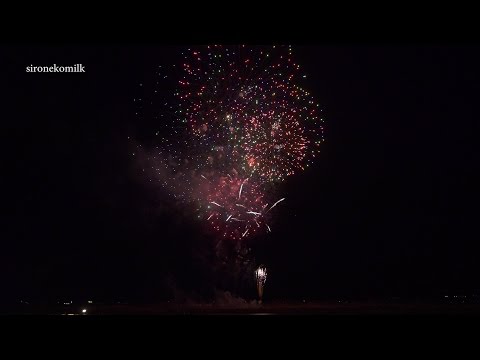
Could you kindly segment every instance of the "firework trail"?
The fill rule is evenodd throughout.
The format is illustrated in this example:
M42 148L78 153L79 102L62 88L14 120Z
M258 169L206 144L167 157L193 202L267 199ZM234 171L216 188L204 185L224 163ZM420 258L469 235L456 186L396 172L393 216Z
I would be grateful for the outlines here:
M268 212L272 209L279 203L285 200L285 198L283 198L281 199L276 202L269 208L267 212Z
M241 197L241 195L244 183L246 183L244 182L248 180L249 179L245 179L242 183L240 187L238 198L239 200Z

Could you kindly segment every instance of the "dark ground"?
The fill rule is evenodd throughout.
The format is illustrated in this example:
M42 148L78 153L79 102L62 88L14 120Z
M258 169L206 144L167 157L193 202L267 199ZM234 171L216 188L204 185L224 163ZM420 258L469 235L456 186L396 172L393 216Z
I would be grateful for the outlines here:
M385 303L376 303L372 302L366 303L355 302L349 303L318 302L312 303L295 303L272 303L260 305L247 304L240 306L205 304L187 304L183 305L170 303L143 305L128 305L124 304L79 306L79 305L51 307L33 306L19 307L11 314L52 315L82 315L82 309L87 309L87 315L307 315L430 315L480 315L480 304L410 303L411 304Z

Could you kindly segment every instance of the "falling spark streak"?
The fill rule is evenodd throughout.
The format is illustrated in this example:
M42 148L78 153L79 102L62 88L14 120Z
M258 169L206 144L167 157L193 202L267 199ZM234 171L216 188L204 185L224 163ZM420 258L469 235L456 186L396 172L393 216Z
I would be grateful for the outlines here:
M244 180L241 185L240 188L239 192L238 199L240 199L244 183L248 180L248 178Z
M233 216L231 215L230 214L226 220L227 221Z
M249 229L248 229L243 233L242 238L248 233Z
M201 177L208 181L208 179L203 175L201 175Z
M284 198L281 199L276 202L269 208L267 212L268 212L279 203L283 201L284 200L286 199Z
M269 232L271 232L271 230L268 224L265 223L265 224L267 227Z
M215 214L211 214L207 219L207 220L211 220L209 219Z
M247 214L252 214L258 216L262 214L257 212L251 211L247 211Z
M237 204L235 205L240 207L247 208L243 205L241 204Z
M242 220L235 218L232 217L232 221L233 220L240 222L244 222L246 220Z
M215 202L210 202L213 204L222 208L224 207L219 204Z

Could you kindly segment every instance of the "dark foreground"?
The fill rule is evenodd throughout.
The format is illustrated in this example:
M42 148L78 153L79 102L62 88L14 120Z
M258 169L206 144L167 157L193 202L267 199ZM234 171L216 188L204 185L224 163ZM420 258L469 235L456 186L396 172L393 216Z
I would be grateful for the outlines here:
M47 307L35 306L13 309L2 314L4 315L27 314L40 315L106 315L178 315L182 316L189 315L480 315L480 304L399 304L365 303L296 303L246 304L242 306L202 304L178 304L164 303L166 304L136 305L119 304L115 305L103 305L93 304L81 306Z

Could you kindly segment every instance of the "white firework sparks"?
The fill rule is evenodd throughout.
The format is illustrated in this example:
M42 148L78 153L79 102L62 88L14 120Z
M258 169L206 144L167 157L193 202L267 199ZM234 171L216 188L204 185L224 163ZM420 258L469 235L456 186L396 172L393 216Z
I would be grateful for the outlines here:
M256 271L255 273L257 281L263 285L266 281L267 276L267 272L266 267L262 266L259 266Z
M241 195L244 183L248 180L248 178L244 180L241 185L239 191L238 199L242 198L241 197Z
M285 200L285 198L283 198L281 199L276 202L269 208L267 212L268 212L272 209L279 203Z

